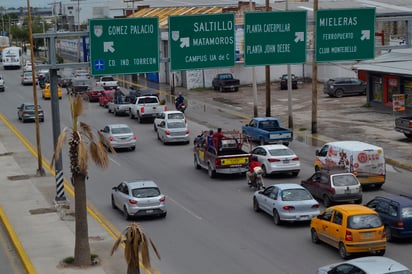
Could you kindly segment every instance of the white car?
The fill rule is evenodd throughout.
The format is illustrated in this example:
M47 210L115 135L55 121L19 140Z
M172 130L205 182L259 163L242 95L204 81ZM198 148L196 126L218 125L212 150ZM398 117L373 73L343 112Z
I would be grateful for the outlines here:
M185 114L180 111L171 110L169 111L165 111L161 113L159 117L155 118L154 123L154 130L156 133L157 129L159 123L160 125L160 122L165 121L170 119L174 119L183 120L186 122Z
M30 62L26 62L23 68L23 72L27 72L32 71L32 63Z
M172 143L182 143L189 144L190 140L189 141L189 136L190 132L185 121L181 119L170 119L161 121L158 125L157 132L157 137L163 144Z
M100 129L100 131L111 145L114 149L127 148L132 149L130 150L135 150L136 144L136 136L127 124L110 124L106 126L102 129Z
M273 217L273 222L277 225L284 221L289 222L309 222L314 217L318 216L320 213L319 203L315 200L309 191L300 185L293 183L285 183L281 184L276 184L255 192L253 199L253 208L256 212L263 211Z
M296 177L300 171L300 162L299 158L292 149L284 145L278 144L274 144L272 145L266 145L258 146L253 149L251 154L256 157L261 164L264 174L264 176L272 174L281 173L289 173Z
M318 274L326 274L330 273L337 274L357 273L364 274L391 274L389 273L398 274L412 274L412 271L405 266L394 260L390 258L379 256L367 256L333 264L320 267L318 270Z

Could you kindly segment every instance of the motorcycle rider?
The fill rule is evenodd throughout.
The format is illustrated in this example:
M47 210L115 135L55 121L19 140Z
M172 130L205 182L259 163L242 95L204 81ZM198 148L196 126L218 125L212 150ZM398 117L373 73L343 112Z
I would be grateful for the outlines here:
M175 106L177 110L180 110L181 105L184 104L184 100L185 100L182 94L180 92L177 98L176 96L175 102Z
M252 182L255 182L257 175L255 172L255 167L260 167L261 165L257 158L257 156L253 156L252 155L251 160L249 163L249 171L247 172L248 184L251 185L252 185Z

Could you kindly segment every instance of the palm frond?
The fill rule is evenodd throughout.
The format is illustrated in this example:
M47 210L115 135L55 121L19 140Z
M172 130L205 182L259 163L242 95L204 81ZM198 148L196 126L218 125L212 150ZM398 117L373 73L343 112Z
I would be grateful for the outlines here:
M58 138L58 139L50 164L50 166L53 166L55 161L57 161L59 158L61 154L61 150L63 145L66 141L67 133L65 129L63 129Z
M83 107L82 100L83 102L81 95L78 94L73 101L72 106L73 104L72 113L73 111L74 122L78 116L79 117L82 113L83 111Z
M116 240L112 248L111 253L111 257L117 249L120 245L120 244L122 241L123 235L121 234Z
M79 125L82 132L90 141L94 141L94 137L90 126L88 124L81 122L80 121Z
M116 151L114 149L104 136L100 131L97 131L98 136L99 138L99 142L105 146L105 147L109 149L111 153L116 153Z
M151 239L149 238L150 243L154 252L159 260L161 260L160 254L157 249L157 248Z
M143 265L147 268L150 268L151 266L149 253L148 246L147 237L143 232L141 239L141 253L142 261Z
M99 167L103 168L107 168L109 163L109 160L106 149L104 147L100 142L91 142L89 146L89 149L91 157L94 163Z

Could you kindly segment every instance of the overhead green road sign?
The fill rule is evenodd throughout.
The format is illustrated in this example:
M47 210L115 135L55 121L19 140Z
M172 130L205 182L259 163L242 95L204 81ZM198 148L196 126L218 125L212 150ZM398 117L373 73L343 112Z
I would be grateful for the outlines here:
M137 73L155 72L159 71L159 52L158 17L154 18L130 18L108 19L93 19L89 21L90 39L90 52L91 74L95 76L100 75L132 74Z
M285 11L283 12L257 12L245 13L244 34L245 39L244 44L244 64L247 66L302 63L306 62L306 11Z
M225 14L192 15L184 16L169 16L169 35L170 57L170 66L172 71L180 70L197 69L234 66L235 60L235 22L233 13Z
M348 60L362 60L374 58L375 44L375 8L363 8L359 9L320 10L316 12L316 62L322 62Z

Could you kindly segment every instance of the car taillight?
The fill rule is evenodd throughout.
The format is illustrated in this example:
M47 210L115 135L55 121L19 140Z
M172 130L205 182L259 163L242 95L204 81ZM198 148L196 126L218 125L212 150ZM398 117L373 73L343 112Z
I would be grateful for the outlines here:
M352 233L350 231L346 231L345 236L345 240L348 241L353 241Z
M220 166L221 164L221 159L215 159L215 166Z
M326 190L332 194L335 194L335 189L333 188L329 188Z
M144 107L141 107L140 112L143 113L144 113Z
M296 157L291 160L293 161L299 161L299 157Z
M135 140L137 139L135 133L133 136L134 141Z
M280 162L281 160L280 159L270 158L269 157L268 162Z
M319 208L319 204L316 204L311 207L312 208L316 208L314 209Z
M162 203L165 202L166 198L164 195L163 197L158 200Z
M168 109L167 105L164 106L164 111L167 111Z
M409 128L412 128L412 120L410 120L409 123Z
M165 130L165 134L168 135L170 135L171 131L170 133L170 130Z
M396 223L396 226L399 228L403 228L404 226L404 224L402 220L398 220Z
M113 141L113 136L109 136L109 141Z
M283 206L283 209L288 211L293 210L296 208L293 206Z
M129 204L136 205L138 202L136 200L132 200L130 199L128 200Z
M188 129L186 129L185 133L188 134L190 133L190 130Z

